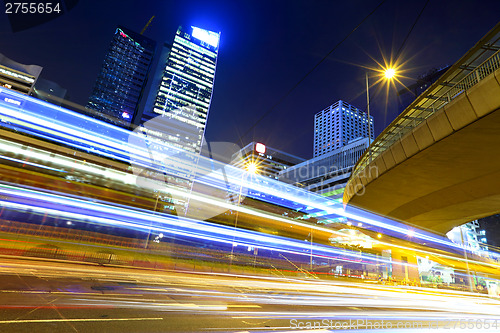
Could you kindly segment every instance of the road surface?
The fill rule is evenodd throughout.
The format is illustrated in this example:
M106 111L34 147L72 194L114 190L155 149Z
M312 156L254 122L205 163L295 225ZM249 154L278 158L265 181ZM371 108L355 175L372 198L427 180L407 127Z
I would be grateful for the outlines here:
M52 261L0 258L0 332L257 332L295 332L309 328L313 332L372 332L441 331L438 326L447 331L463 328L472 332L500 332L500 300L483 295L419 288L384 286L376 284L310 279L293 279L282 277L259 277L197 273L168 272L64 263Z

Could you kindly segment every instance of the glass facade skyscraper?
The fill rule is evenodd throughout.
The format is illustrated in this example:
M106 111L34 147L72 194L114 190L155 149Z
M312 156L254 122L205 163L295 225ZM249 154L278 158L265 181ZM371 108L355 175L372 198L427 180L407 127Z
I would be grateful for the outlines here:
M340 100L316 114L314 120L315 125L314 132L314 157L318 157L342 147L346 145L353 140L359 138L368 138L368 117L366 113L355 107L341 100ZM374 136L373 117L370 115L370 126L371 140Z
M193 27L187 30L180 27L176 33L172 44L166 43L160 52L158 68L155 72L146 104L141 114L134 119L133 123L139 126L135 129L142 137L153 159L158 159L157 164L162 166L164 181L179 191L172 195L177 215L193 216L199 208L190 193L199 191L203 185L195 181L196 175L200 172L199 165L203 142L203 138L212 96L217 60L220 34Z
M96 116L109 122L117 125L126 126L130 123L138 111L139 105L147 80L156 47L156 42L139 34L120 26L118 26L114 34L108 51L105 57L102 68L99 74L88 102L87 107L97 112Z
M141 124L153 118L159 116L171 118L177 122L185 123L191 130L185 129L191 134L185 135L179 131L164 131L159 139L164 142L196 154L201 151L202 140L208 115L214 84L220 34L194 27L187 30L180 27L177 31L169 53L163 68L163 73L157 89L154 95L150 97L151 101L147 103L141 118ZM158 137L159 133L154 134Z

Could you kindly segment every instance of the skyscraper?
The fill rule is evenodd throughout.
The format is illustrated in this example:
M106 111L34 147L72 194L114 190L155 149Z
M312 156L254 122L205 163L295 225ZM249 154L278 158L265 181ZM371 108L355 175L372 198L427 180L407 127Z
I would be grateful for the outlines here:
M343 101L340 100L323 110L315 114L314 141L314 157L320 156L344 146L355 139L368 137L368 117L366 113ZM373 117L370 115L370 126L371 140L374 136Z
M109 122L119 125L125 126L130 124L138 109L141 98L146 84L152 61L156 45L154 41L137 33L118 25L111 41L109 49L105 57L102 68L99 74L88 102L87 107L97 112L99 117Z
M169 53L163 68L163 74L154 95L151 94L141 117L141 124L157 116L165 116L185 123L192 128L191 133L197 134L188 138L183 134L170 131L161 134L160 141L171 144L190 152L197 153L201 151L202 140L210 106L214 83L220 34L195 27L187 30L180 27L177 31ZM159 133L154 133L157 138Z

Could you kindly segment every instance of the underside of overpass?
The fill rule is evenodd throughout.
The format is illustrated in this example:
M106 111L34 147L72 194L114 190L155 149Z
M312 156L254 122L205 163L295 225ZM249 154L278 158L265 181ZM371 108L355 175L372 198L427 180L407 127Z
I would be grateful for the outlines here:
M388 149L374 158L366 169L350 179L344 197L344 202L355 206L439 233L445 233L455 226L483 217L500 213L500 71L498 70L439 110L397 141Z

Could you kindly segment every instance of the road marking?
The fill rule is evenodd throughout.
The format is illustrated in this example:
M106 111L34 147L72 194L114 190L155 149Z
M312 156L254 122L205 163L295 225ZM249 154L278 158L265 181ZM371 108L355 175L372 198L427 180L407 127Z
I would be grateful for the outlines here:
M10 320L0 321L0 324L23 323L42 323L65 322L87 322L110 321L138 321L159 320L163 320L163 318L155 317L150 318L107 318L109 319L103 318L94 318L66 319L49 319L27 320Z
M38 294L56 294L79 295L84 295L104 297L111 296L126 296L141 297L144 295L136 294L128 294L122 293L124 294L116 293L106 293L104 294L100 292L84 292L62 291L45 291L39 290L41 291L33 290L35 291L25 290L1 290L0 292L5 293L15 293Z
M242 305L244 304L239 305L235 304L236 305L225 305L229 308L261 308L261 306L257 305Z

